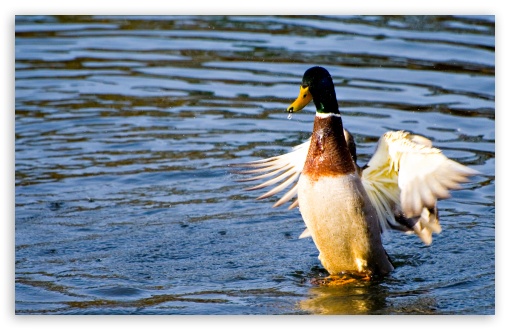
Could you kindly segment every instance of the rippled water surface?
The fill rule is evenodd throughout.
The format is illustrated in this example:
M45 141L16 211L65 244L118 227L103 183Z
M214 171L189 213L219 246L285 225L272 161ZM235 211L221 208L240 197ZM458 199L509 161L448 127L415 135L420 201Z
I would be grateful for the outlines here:
M15 32L15 311L20 314L495 314L495 20L494 16L466 17L435 16L271 17L262 16L92 17L61 17L17 16ZM397 268L386 278L370 283L357 283L335 288L316 286L312 281L325 275L311 239L297 239L305 226L297 209L271 208L272 201L255 201L258 193L243 190L247 185L236 181L229 165L284 153L310 136L314 110L312 105L289 120L284 110L297 95L303 72L312 65L323 65L333 74L345 126L355 135L361 164L369 160L379 136L389 129L403 129L429 137L448 156L483 173L439 205L443 231L428 248L415 237L395 233L384 237L385 245Z

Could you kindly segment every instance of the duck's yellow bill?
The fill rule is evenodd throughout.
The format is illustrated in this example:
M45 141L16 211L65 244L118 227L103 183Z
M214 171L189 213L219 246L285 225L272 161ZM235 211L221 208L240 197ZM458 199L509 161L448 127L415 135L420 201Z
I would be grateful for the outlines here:
M305 87L301 86L299 95L295 101L287 108L287 112L291 113L300 111L301 110L312 100L312 96L309 91L309 86Z

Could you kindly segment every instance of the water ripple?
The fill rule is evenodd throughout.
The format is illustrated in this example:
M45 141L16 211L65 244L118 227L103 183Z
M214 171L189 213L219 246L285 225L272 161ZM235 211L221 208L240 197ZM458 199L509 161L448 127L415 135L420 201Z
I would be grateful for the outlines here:
M495 314L495 16L34 16L15 16L15 92L16 314ZM316 287L313 280L325 276L312 241L297 239L305 227L298 212L270 208L271 201L254 201L256 194L244 190L229 165L284 153L310 136L313 120L310 109L286 119L285 107L296 97L302 73L312 65L324 65L333 75L345 125L356 137L360 163L366 162L374 150L379 136L389 129L404 129L429 137L448 156L481 171L482 175L439 205L443 230L427 248L413 237L394 234L384 238L397 270L379 282L335 288Z

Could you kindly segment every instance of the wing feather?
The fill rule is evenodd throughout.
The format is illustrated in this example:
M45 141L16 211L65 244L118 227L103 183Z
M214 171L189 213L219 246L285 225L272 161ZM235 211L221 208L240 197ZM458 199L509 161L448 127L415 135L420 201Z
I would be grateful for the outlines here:
M236 172L243 175L260 174L256 176L241 179L237 181L252 181L264 179L268 179L260 184L248 188L245 190L256 190L275 185L275 187L258 197L257 199L262 199L270 197L284 190L292 184L294 184L272 207L277 207L291 200L297 196L297 181L303 169L310 143L309 140L293 148L291 152L282 155L238 165L251 169ZM289 206L290 210L298 205L297 200Z
M372 203L375 207L379 216L382 231L389 229L396 229L408 232L414 232L427 244L431 244L433 232L440 232L441 228L439 224L436 205L438 199L450 198L449 190L460 189L460 184L469 181L468 177L478 174L478 172L447 158L439 149L432 147L431 141L421 136L402 131L391 131L386 133L381 137L376 151L362 173L362 182Z

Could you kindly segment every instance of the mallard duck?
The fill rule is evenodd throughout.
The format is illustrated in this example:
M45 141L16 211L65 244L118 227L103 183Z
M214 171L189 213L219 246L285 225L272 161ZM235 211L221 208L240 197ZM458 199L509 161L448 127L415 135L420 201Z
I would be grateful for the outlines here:
M360 274L366 277L389 274L394 268L382 244L381 233L391 229L415 234L427 245L432 244L432 233L441 233L436 200L450 198L449 190L460 189L460 183L469 182L468 178L479 173L448 158L425 137L402 131L389 131L380 138L375 153L364 167L357 166L355 139L343 126L332 78L326 69L317 66L309 69L304 74L298 98L287 108L287 112L292 113L300 111L313 99L316 109L313 131L310 139L286 154L244 164L248 169L240 173L256 175L239 181L270 179L247 190L260 189L276 184L278 185L257 199L270 197L293 185L273 206L279 206L290 201L297 195L297 199L288 208L298 207L307 228L299 238L311 236L319 252L319 260L330 275L351 274Z

